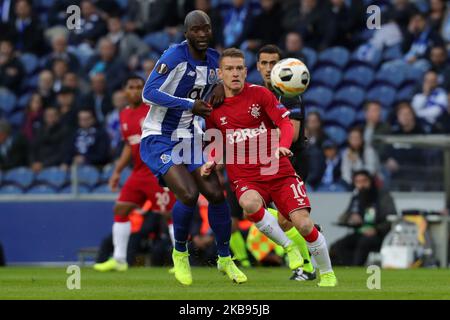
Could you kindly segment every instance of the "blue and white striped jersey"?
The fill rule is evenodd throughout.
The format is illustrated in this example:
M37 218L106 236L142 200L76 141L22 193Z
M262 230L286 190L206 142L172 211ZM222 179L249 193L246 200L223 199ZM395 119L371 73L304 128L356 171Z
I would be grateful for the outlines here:
M150 111L148 113L143 124L142 133L142 138L152 135L160 135L171 136L172 132L176 131L176 136L180 138L185 137L190 137L194 129L194 114L191 112L195 99L204 99L210 92L215 84L218 80L217 72L218 66L219 54L216 50L209 48L206 55L206 61L200 61L193 59L189 52L187 41L184 41L167 49L160 58L145 84L142 95L145 102L151 105Z

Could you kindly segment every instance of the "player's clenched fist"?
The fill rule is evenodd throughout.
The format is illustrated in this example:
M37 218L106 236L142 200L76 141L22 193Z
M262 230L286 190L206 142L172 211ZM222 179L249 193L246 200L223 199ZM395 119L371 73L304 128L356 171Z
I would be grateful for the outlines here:
M215 166L215 162L211 161L207 161L201 168L201 172L200 170L201 176L209 176L211 173Z
M210 116L212 110L212 106L206 102L202 100L195 100L194 105L192 109L192 112L194 115L198 115L203 117L205 118Z
M280 147L276 149L275 153L275 157L278 159L281 159L279 158L285 156L289 157L293 156L293 154L291 150L287 148L283 147Z

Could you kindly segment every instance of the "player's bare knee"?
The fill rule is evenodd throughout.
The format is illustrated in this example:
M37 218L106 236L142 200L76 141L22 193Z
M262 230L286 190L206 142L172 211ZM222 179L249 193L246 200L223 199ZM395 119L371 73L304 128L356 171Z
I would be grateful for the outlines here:
M250 194L249 195L245 194L239 201L240 206L242 207L245 213L250 214L257 212L263 205L261 199L258 195Z
M309 216L309 212L307 210L303 209L301 210L297 210L291 213L290 216L291 220L293 224L303 236L310 234L314 226L313 222Z

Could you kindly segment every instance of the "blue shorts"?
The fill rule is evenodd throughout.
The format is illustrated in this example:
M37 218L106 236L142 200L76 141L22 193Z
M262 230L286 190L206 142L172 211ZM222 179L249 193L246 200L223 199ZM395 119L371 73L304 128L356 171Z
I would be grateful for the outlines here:
M177 141L172 141L170 137L159 135L151 135L142 139L140 145L140 155L142 160L150 169L155 176L161 181L161 179L168 171L172 166L180 164L185 164L189 172L192 172L204 164L202 145L202 140L197 141L193 139L180 139Z

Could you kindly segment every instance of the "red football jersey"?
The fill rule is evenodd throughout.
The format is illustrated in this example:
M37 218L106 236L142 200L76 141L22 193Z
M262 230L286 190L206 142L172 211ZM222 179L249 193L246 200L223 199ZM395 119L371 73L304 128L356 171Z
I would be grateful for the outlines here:
M206 128L218 128L222 134L224 147L227 154L233 149L233 157L228 154L225 157L227 172L232 182L243 178L249 181L258 181L272 179L274 175L285 176L296 174L288 158L282 157L278 160L273 157L276 146L271 143L271 139L279 141L279 135L276 129L284 118L289 117L289 112L276 98L269 90L261 86L246 83L241 93L233 97L226 98L221 106L213 110L210 116L206 121Z
M142 161L140 155L140 142L141 138L142 126L144 120L149 110L149 105L142 103L140 106L134 109L129 106L125 108L121 111L119 116L120 120L120 128L123 140L131 146L132 151L133 167L133 171L147 174L151 174L150 170Z

